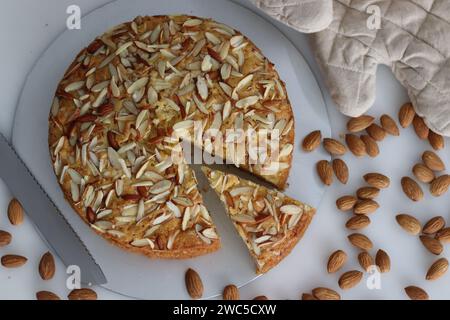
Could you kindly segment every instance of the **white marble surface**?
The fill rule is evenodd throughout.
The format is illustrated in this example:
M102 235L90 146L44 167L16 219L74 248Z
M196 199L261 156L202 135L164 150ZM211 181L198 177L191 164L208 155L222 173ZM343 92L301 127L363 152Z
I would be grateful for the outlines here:
M402 131L399 138L388 137L380 145L381 155L375 159L366 158L358 159L349 154L343 157L350 167L351 175L349 183L345 186L336 183L330 187L319 208L317 215L300 246L303 251L303 262L287 258L280 266L251 284L241 289L241 298L250 298L261 294L280 299L297 299L301 293L318 286L326 286L337 289L338 274L328 275L325 268L328 255L336 249L344 249L350 258L343 271L359 268L356 261L357 251L349 245L346 236L350 233L343 227L349 215L337 211L334 204L336 198L344 194L352 193L363 184L362 175L369 171L378 171L389 175L392 180L391 188L383 191L378 199L381 208L371 216L372 224L364 231L374 242L373 256L379 247L391 254L392 272L381 276L381 290L369 290L363 281L357 288L341 293L344 299L405 299L403 287L412 284L424 287L434 299L450 299L450 274L446 275L438 281L430 282L424 280L427 268L436 258L424 249L417 238L407 235L396 225L395 215L400 212L412 213L423 222L435 215L441 215L448 219L450 199L447 195L435 200L425 188L425 199L416 205L403 195L400 186L400 177L411 174L411 167L420 160L421 153L428 148L427 143L417 140L411 128ZM0 129L3 134L10 137L15 106L27 74L35 61L51 41L65 28L66 11L67 5L78 4L85 13L107 2L100 0L44 0L4 0L0 14L0 36L6 49L0 50L2 98ZM23 254L29 258L27 265L19 269L10 270L0 267L0 299L33 299L37 290L51 290L65 298L68 291L65 286L64 266L58 261L56 278L47 282L40 280L37 270L38 258L46 251L46 247L28 220L21 227L11 227L6 217L6 208L11 196L7 187L0 181L0 228L9 231L14 235L12 245L0 249L0 255L11 253ZM377 82L378 98L369 114L376 116L386 113L396 116L399 106L408 99L403 89L386 68L380 68ZM307 44L306 37L280 26L306 57L317 76L318 71ZM336 112L326 94L334 136L338 137L344 132L345 118ZM100 299L120 299L124 297L96 287ZM439 153L450 166L446 151ZM246 0L237 1L248 5Z

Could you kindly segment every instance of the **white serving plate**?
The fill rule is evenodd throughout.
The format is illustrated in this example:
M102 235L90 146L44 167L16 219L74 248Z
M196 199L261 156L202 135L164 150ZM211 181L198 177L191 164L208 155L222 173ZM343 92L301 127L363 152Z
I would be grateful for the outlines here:
M82 47L114 25L131 20L138 15L151 15L183 13L212 18L236 28L251 39L276 66L281 78L286 82L296 121L296 139L293 164L286 194L318 207L325 190L312 170L318 160L330 158L323 150L306 155L300 151L301 138L310 131L320 129L324 135L330 136L330 126L323 97L315 78L304 59L287 38L269 22L247 9L230 1L216 0L171 0L159 1L137 0L131 1L120 0L108 4L90 13L82 19L81 30L66 30L52 43L39 59L27 78L17 109L13 131L13 144L19 154L79 235L103 270L108 280L105 288L127 296L145 299L188 299L184 284L184 272L190 266L200 273L205 285L204 297L212 297L220 294L224 286L230 283L242 286L255 279L254 266L244 246L226 217L212 213L222 239L222 249L215 253L199 258L184 260L151 260L141 256L125 252L111 245L90 230L65 201L52 169L47 147L48 113L55 89L65 70ZM302 251L297 247L285 263L302 263Z

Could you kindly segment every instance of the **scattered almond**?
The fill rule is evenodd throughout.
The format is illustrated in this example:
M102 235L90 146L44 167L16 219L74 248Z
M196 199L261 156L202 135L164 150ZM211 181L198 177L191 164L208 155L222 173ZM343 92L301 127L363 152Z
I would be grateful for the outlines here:
M333 171L332 167L329 162L330 161L322 160L318 162L316 166L317 172L322 182L326 185L331 185L333 181Z
M380 189L379 189L375 187L361 187L363 188L359 188L356 193L358 198L361 199L373 199L377 197L379 195Z
M304 139L302 145L303 150L307 152L311 152L315 150L320 144L322 138L321 136L321 132L319 129L308 134Z
M238 288L234 285L229 285L225 287L223 291L223 299L226 300L239 300L240 298L240 296Z
M359 271L355 270L351 270L342 274L338 281L339 287L344 290L350 289L356 286L361 280L363 276L363 273Z
M375 157L379 155L379 148L377 143L374 139L367 135L363 135L360 137L363 142L364 142L367 154L371 157Z
M374 261L370 254L368 252L364 251L358 254L358 261L362 269L368 272L371 266L374 266Z
M313 296L318 300L340 300L341 298L339 294L335 291L331 289L323 287L319 287L312 290L312 292Z
M383 189L389 187L390 183L390 179L386 176L379 173L369 173L365 175L364 174L364 179L370 186L375 187L379 189Z
M427 272L426 276L426 280L435 280L439 278L445 274L447 272L449 264L447 259L445 258L440 258L431 265Z
M425 151L422 155L422 159L425 165L430 169L434 171L441 171L445 170L445 165L443 161L441 159L435 152L431 151Z
M17 255L4 255L1 259L1 263L4 267L9 268L15 268L23 266L27 261L27 258Z
M68 299L71 300L97 300L97 295L95 291L91 289L87 288L83 288L81 289L75 289L70 292L68 296Z
M420 181L424 183L430 183L435 177L435 175L433 171L423 164L417 164L413 167L412 171L415 177Z
M421 226L419 221L414 217L410 215L406 214L400 214L396 216L396 220L399 225L407 232L410 234L415 235L419 234L421 230Z
M426 235L422 235L421 234L420 239L425 248L433 254L438 255L440 255L443 251L443 246L440 241L436 239Z
M0 230L0 248L9 245L11 243L12 237L10 233L2 230Z
M353 134L346 134L345 139L347 145L349 149L355 156L360 157L367 155L365 143L361 140L361 138Z
M340 159L334 159L332 163L333 170L336 177L342 184L346 184L348 182L349 176L349 171L348 167L344 161Z
M344 155L347 151L347 149L344 144L334 139L330 138L326 138L324 139L323 140L323 145L326 151L332 155Z
M60 300L60 297L57 295L49 291L40 291L36 293L36 299L39 300L44 300L53 301Z
M339 210L344 211L348 211L352 209L355 205L357 201L357 200L354 196L346 195L348 196L344 196L336 200L336 205Z
M422 232L425 234L434 234L443 229L445 225L445 221L443 217L441 216L437 216L432 218L424 225Z
M347 255L344 251L340 250L336 251L330 255L329 260L328 258L327 269L328 273L334 273L336 272L343 267L347 260Z
M318 300L311 294L307 293L303 293L301 297L301 300Z
M434 150L439 150L443 149L445 145L444 138L440 135L430 130L428 137L428 140L430 144Z
M12 199L9 204L8 209L8 216L9 220L12 225L19 225L23 223L24 217L23 207L17 199Z
M351 217L346 223L346 227L351 230L358 230L362 229L366 227L370 224L370 220L368 216L364 215L358 215Z
M354 208L353 209L354 214L359 215L365 215L370 214L374 212L379 208L379 204L376 201L369 199L365 200L361 200L355 204Z
M350 119L347 123L347 130L352 133L359 132L365 129L371 125L374 121L374 117L366 115L363 115L358 117Z
M203 284L201 279L198 273L194 270L190 268L186 271L185 278L185 282L186 288L191 298L196 299L198 299L202 297L203 293Z
M390 258L389 256L385 251L380 249L380 250L377 251L375 259L375 262L379 269L381 273L386 273L390 271L391 265Z
M416 133L419 138L423 140L427 139L429 134L429 129L422 118L420 116L416 115L415 114L413 121L413 126Z
M437 233L436 238L438 240L442 243L450 243L450 228L448 227L446 228L444 228Z
M411 300L429 300L429 295L422 289L416 286L409 286L404 289L406 293Z
M378 125L374 123L373 124L369 126L366 130L366 131L370 137L372 137L374 140L379 142L383 140L386 136L386 131Z
M373 245L370 239L366 236L362 234L358 233L355 233L350 235L349 234L348 238L351 244L358 248L362 249L363 250L368 250L372 249Z
M424 195L423 192L422 188L418 185L416 181L415 181L409 177L403 177L401 180L401 185L404 192L407 197L413 201L418 201L422 200Z
M42 257L39 264L39 273L42 279L44 280L48 280L52 279L55 273L55 262L53 256L50 252L46 252Z
M444 194L448 191L450 184L450 175L446 174L438 177L433 180L430 185L430 192L433 196L438 197Z
M412 105L409 101L403 105L400 109L399 114L399 122L402 127L405 128L411 125L416 114Z
M389 134L395 136L399 136L400 134L399 128L398 127L396 123L389 115L385 114L383 114L380 119L380 122L383 129Z

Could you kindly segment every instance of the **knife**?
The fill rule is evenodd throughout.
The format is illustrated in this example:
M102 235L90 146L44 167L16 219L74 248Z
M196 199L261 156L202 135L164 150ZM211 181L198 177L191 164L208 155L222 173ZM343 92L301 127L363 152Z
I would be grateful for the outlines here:
M81 282L85 284L94 285L105 284L107 280L101 269L79 237L72 228L59 210L42 187L35 178L19 156L3 135L0 132L0 176L8 186L12 193L21 203L27 214L32 220L43 238L61 259L66 266L75 265L79 267L81 271Z

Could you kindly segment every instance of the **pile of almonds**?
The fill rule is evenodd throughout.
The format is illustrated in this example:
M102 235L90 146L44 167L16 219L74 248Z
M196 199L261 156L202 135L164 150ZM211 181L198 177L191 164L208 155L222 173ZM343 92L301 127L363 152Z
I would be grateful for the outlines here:
M39 262L38 268L38 272L42 280L46 281L50 280L54 277L56 270L55 261L53 256L50 252L46 252L42 256ZM17 199L12 199L9 204L7 212L8 218L12 226L18 226L22 224L24 220L24 211L22 206ZM18 268L26 264L28 260L27 258L21 255L13 254L7 254L0 257L1 265L6 268ZM76 289L71 291L68 296L69 300L97 300L97 294L92 289L84 288L82 289ZM38 291L36 295L37 300L60 300L60 297L54 293L49 291ZM8 246L12 240L12 235L6 231L0 230L0 248Z

